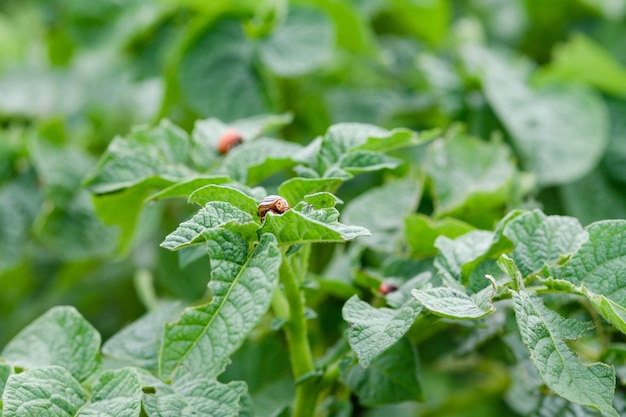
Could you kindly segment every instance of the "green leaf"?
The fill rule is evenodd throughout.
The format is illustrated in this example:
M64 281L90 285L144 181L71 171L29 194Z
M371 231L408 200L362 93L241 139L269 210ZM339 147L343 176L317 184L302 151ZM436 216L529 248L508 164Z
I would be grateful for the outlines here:
M341 378L343 382L355 392L359 399L359 403L365 406L374 406L405 401L420 401L424 398L418 373L418 362L417 353L406 339L402 338L373 362L367 369L363 369L357 364L342 369Z
M344 320L348 322L350 326L348 337L349 344L356 355L362 368L367 368L384 352L396 343L409 329L423 308L416 300L410 299L398 309L382 308L374 308L367 303L359 300L357 296L353 296L344 305L342 312Z
M69 370L74 377L80 381L84 381L96 373L101 368L101 361L99 352L101 340L98 331L86 321L74 307L65 306L53 308L27 326L6 345L1 356L15 366L26 368L35 368L53 365L62 366Z
M319 242L342 242L371 234L368 230L360 226L345 225L337 221L340 213L334 208L324 208L316 210L304 202L280 215L276 215L270 212L266 215L264 223L259 231L259 235L274 234L278 240L280 246Z
M93 385L91 392L91 399L87 406L81 409L79 416L84 417L116 416L117 417L139 417L141 410L142 389L136 369L132 368L123 368L123 369L103 371Z
M204 206L210 202L217 201L226 202L246 213L256 216L257 210L257 201L244 193L227 185L226 186L214 185L207 185L196 190L189 195L189 202L196 203Z
M94 161L84 152L76 148L69 146L56 146L44 140L31 141L30 153L37 172L38 177L45 189L47 197L51 199L55 204L64 205L71 201L75 195L80 189L81 182L86 174L92 169Z
M387 182L381 186L369 190L354 198L346 207L343 213L345 221L352 224L359 224L364 226L372 233L372 237L360 243L373 249L389 252L394 252L403 234L404 222L404 217L410 213L414 212L420 199L422 191L422 183L410 176L403 179L393 180Z
M524 165L535 174L539 183L543 186L563 184L577 179L590 172L599 161L606 147L608 130L608 121L606 109L600 98L592 91L574 86L547 88L537 91L531 90L517 74L502 63L492 59L489 63L483 83L487 99L511 135Z
M103 353L114 358L128 361L145 369L158 370L158 353L162 340L163 328L166 322L176 319L183 307L177 302L169 302L161 304L158 309L146 314L114 335L105 342L102 348Z
M296 165L294 157L303 147L298 144L277 139L267 138L261 138L254 141L245 143L232 149L224 158L220 167L217 172L228 175L234 180L246 184L254 184L279 171L288 169Z
M41 415L49 417L73 417L77 415L87 400L87 396L78 381L64 368L57 366L50 366L26 371L18 374L14 374L9 377L2 399L3 406L2 411L4 417L27 417Z
M259 115L237 120L227 124L218 119L212 118L196 121L191 138L191 157L194 163L202 170L206 170L219 160L221 156L218 151L218 145L222 134L228 130L233 129L239 133L244 142L252 140L258 137L262 134L283 126L291 122L292 117L289 113L280 115Z
M252 236L259 226L254 221L252 215L237 208L228 203L220 201L210 201L194 215L191 219L180 224L176 230L167 236L160 246L173 251L196 244L202 243L207 239L206 234L211 230L220 227L228 227L238 231L244 236L248 237Z
M40 193L37 189L34 179L25 180L21 178L15 180L7 185L0 188L0 271L10 268L19 263L25 254L24 248L29 239L28 238L31 225L41 204L42 199Z
M268 100L260 78L253 67L253 46L246 37L238 20L226 19L217 22L214 26L202 29L186 46L176 74L178 83L184 100L194 111L204 117L212 116L222 120L228 121L268 112Z
M437 251L434 244L437 237L441 235L453 239L458 237L475 229L474 227L462 221L452 218L447 217L440 220L435 220L421 213L416 213L405 217L404 222L405 237L411 252L411 256L418 257L430 257L436 255Z
M392 169L398 167L402 162L401 160L376 152L357 150L344 156L340 161L339 168L342 169L351 174L380 170L386 168Z
M623 186L610 180L606 172L601 169L595 169L586 176L575 182L560 187L560 193L564 208L567 214L577 217L585 225L599 220L608 219L626 218L626 196L623 191Z
M234 382L223 384L207 376L196 378L186 378L169 385L151 376L144 376L144 383L154 387L156 393L144 393L142 403L148 417L166 417L189 416L195 415L200 416L206 416L235 417L239 415L240 399L247 389L244 382Z
M476 259L487 251L491 247L495 233L481 230L476 230L460 236L453 240L443 236L439 236L435 241L435 246L440 250L435 258L434 265L446 284L452 288L463 290L464 277L462 267L466 264Z
M510 152L506 145L496 142L488 143L475 138L456 133L452 138L439 140L430 144L426 164L426 171L432 182L432 189L435 206L435 216L442 217L452 214L466 216L467 211L481 213L490 208L496 208L504 205L509 198L515 171Z
M487 309L478 305L476 301L466 294L456 289L443 287L437 287L437 288L413 290L412 295L427 309L439 316L454 319L479 319L493 312L494 308L490 303Z
M9 377L13 372L13 370L11 366L7 364L3 363L0 363L0 398L1 400L6 384L6 383Z
M264 63L275 74L284 77L297 77L314 71L329 61L332 56L334 47L334 35L332 26L324 14L312 8L295 6L289 8L286 18L268 37L259 43L260 56Z
M317 179L296 177L283 182L278 189L278 194L287 200L290 206L294 207L299 202L303 200L306 195L308 195L320 192L334 192L343 181L339 178L329 178Z
M213 297L209 304L187 309L176 323L166 325L159 360L159 372L163 378L173 378L179 369L184 373L203 373L207 379L219 371L224 361L239 347L267 309L278 279L278 268L281 262L281 257L275 237L269 234L262 236L258 245L252 253L248 253L248 242L230 231L223 229L211 229L206 232L208 249L211 260L212 277L209 284Z
M538 75L540 79L548 79L584 81L606 93L626 98L626 69L607 51L587 36L581 33L575 33L567 43L558 46L555 50L552 62Z
M594 293L602 295L622 306L626 305L626 220L607 220L593 223L585 228L589 238L564 266L555 267L550 270L551 275L555 278L569 281L576 285L584 284L586 288Z
M548 278L542 281L547 287L559 291L563 291L587 297L596 311L610 323L623 333L626 333L626 308L620 304L603 295L595 293L584 286L584 284L577 286L569 281L561 279Z
M585 365L570 351L565 343L564 339L577 339L588 329L588 324L569 319L565 319L545 307L539 298L533 297L524 292L514 292L513 297L517 323L524 343L528 348L533 362L540 376L550 389L567 400L577 404L584 405L599 410L603 416L619 417L612 405L615 388L615 375L612 367L600 363Z
M231 182L231 178L224 176L212 176L210 177L200 177L182 181L173 184L166 188L151 195L146 198L144 203L151 202L167 198L187 198L196 190L208 185L221 184Z
M330 127L322 139L315 163L318 173L325 177L339 176L344 177L346 171L341 168L343 164L356 172L379 169L385 167L397 166L397 160L381 156L373 158L373 150L384 149L384 145L375 144L389 138L397 137L398 131L389 131L373 125L354 123L340 123ZM402 130L399 136L402 140L407 140L406 130ZM355 156L351 156L351 152L358 152ZM411 140L417 136L410 136ZM400 139L395 139L396 144Z
M130 248L133 240L135 229L147 197L157 190L170 186L174 182L157 177L153 177L140 182L125 189L115 192L93 196L93 200L96 213L103 223L116 226L120 228L119 245L122 252Z
M158 126L137 128L126 137L115 137L96 166L94 171L86 181L85 185L93 192L97 194L103 194L137 185L147 180L156 179L161 179L168 185L190 176L194 173L185 165L188 156L189 146L189 139L187 134L180 128L164 119Z
M547 216L537 209L517 217L507 224L504 230L504 235L514 243L515 248L510 255L524 277L539 271L545 266L549 266L557 262L561 256L569 254L577 250L582 243L587 240L587 235L577 219L571 217L557 216Z
M111 253L115 248L117 232L114 228L105 226L97 216L94 210L94 205L87 191L80 189L71 201L66 202L65 206L55 206L49 211L39 217L38 222L39 229L37 235L43 246L60 259L69 260L77 260L107 255Z

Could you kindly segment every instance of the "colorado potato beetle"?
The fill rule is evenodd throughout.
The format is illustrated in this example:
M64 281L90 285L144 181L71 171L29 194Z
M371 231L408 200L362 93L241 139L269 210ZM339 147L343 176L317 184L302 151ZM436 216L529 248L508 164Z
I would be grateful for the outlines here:
M232 148L242 143L243 139L241 135L237 130L233 129L228 129L223 132L219 139L217 149L220 154L225 154Z
M390 293L398 290L397 286L393 284L382 282L384 283L381 283L378 290L379 294L384 295L386 295Z
M283 198L279 196L275 195L269 195L262 200L259 204L257 213L263 222L268 211L277 214L281 214L286 212L290 208L288 202Z

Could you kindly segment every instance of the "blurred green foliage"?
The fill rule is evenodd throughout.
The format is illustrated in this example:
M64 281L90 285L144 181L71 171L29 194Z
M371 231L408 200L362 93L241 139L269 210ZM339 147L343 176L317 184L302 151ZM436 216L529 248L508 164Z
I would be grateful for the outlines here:
M137 288L145 284L137 271L150 270L158 296L194 301L204 296L207 265L197 261L181 267L177 256L158 248L163 237L193 212L182 202L149 205L143 208L133 235L101 221L108 216L119 223L136 221L125 209L133 204L120 192L113 203L94 200L82 185L111 140L140 124L156 125L164 117L189 132L197 119L217 118L226 123L260 114L292 113L293 121L279 130L284 139L304 146L337 122L367 122L391 129L400 126L418 130L438 128L463 139L437 147L392 156L410 161L431 160L427 191L418 203L403 191L402 216L382 225L368 224L367 214L358 211L362 191L376 187L380 197L402 191L402 184L383 183L381 173L365 174L340 189L339 195L348 203L345 215L375 231L401 237L404 227L454 237L474 227L491 229L505 207L542 207L546 213L575 216L585 225L603 218L626 218L626 0L465 0L318 0L205 1L197 0L3 0L0 4L0 347L4 345L27 323L54 305L72 304L107 338L146 310ZM364 262L391 268L393 243L383 241L361 248ZM501 415L500 393L480 376L463 376L487 397L497 398L474 415ZM462 181L467 177L484 179L493 207L482 207L483 195L473 194ZM409 238L410 251L417 259L435 250ZM320 249L314 271L321 271L330 258L329 249ZM448 398L450 415L465 415L461 396L457 404ZM437 339L421 351L422 361L437 355ZM463 165L468 152L478 156L483 170ZM406 405L365 414L409 413L412 406ZM429 375L444 387L454 384L455 376ZM503 377L495 364L483 364L491 379ZM432 399L448 391L430 387ZM336 317L330 317L327 331L335 332ZM515 164L527 173L514 177ZM518 196L531 194L522 204ZM228 369L233 375L246 370Z

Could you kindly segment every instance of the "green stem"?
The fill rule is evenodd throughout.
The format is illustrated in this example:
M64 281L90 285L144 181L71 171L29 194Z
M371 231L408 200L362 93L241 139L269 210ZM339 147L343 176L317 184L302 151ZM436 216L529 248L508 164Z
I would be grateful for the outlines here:
M284 328L289 346L292 368L296 382L314 371L314 363L308 338L304 299L299 284L301 278L295 275L289 258L283 255L280 271L280 278L283 288L285 297L289 306L289 318ZM318 392L316 380L312 378L296 385L296 399L292 417L310 417L314 415Z

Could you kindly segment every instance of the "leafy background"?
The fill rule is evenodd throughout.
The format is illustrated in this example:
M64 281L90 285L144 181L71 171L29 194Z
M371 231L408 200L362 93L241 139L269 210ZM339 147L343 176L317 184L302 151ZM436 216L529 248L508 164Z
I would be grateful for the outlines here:
M141 207L140 202L167 177L177 178L187 150L170 148L175 138L199 135L208 135L225 124L262 114L288 115L265 122L283 142L264 137L249 153L267 152L268 160L248 163L259 168L240 171L236 160L222 162L222 173L250 186L272 187L294 175L292 157L337 122L364 122L391 129L401 126L419 131L439 129L444 139L400 151L388 150L389 159L377 161L382 171L362 173L339 188L344 223L366 226L374 236L342 250L331 245L315 248L310 268L323 289L310 302L318 314L319 346L325 346L344 330L339 311L355 287L367 296L380 280L392 277L403 281L421 271L459 259L472 260L477 253L465 253L451 240L463 234L468 249L485 240L475 229L491 230L510 208L541 208L545 213L574 216L585 226L599 219L626 218L626 2L622 0L499 1L495 0L349 1L238 1L160 0L28 1L6 0L0 3L0 346L5 346L26 324L56 305L74 305L106 340L151 307L151 287L158 298L195 302L205 295L208 260L181 263L178 256L158 247L163 238L194 212L186 203L169 199ZM449 397L460 376L465 387L481 380L474 397L485 402L475 415L498 415L504 406L497 367L484 374L463 371L464 364L450 360L423 367L424 378L434 381L423 416ZM93 178L95 164L116 135L154 141L169 152L150 154L155 158L141 163L145 176L133 178ZM315 168L326 177L352 178L357 155L351 160L323 159ZM421 363L431 363L450 342L450 334L434 332L420 347ZM265 385L252 370L232 368L226 374L247 380L251 391L280 391L277 380ZM89 182L96 193L111 192L97 184L122 184L145 188L144 193L95 198L83 185ZM192 166L200 170L216 164L210 150L198 148ZM252 341L238 352L241 362L254 356L273 347ZM346 372L346 384L358 391L363 376L353 369ZM394 406L395 413L410 412L414 404ZM141 123L156 126L155 130L130 130ZM395 345L398 354L411 353L411 346ZM463 404L450 403L449 410L463 410ZM484 349L505 349L496 343ZM455 341L450 351L464 347ZM390 412L383 408L368 415ZM338 150L324 148L327 156ZM482 286L470 277L469 285Z

